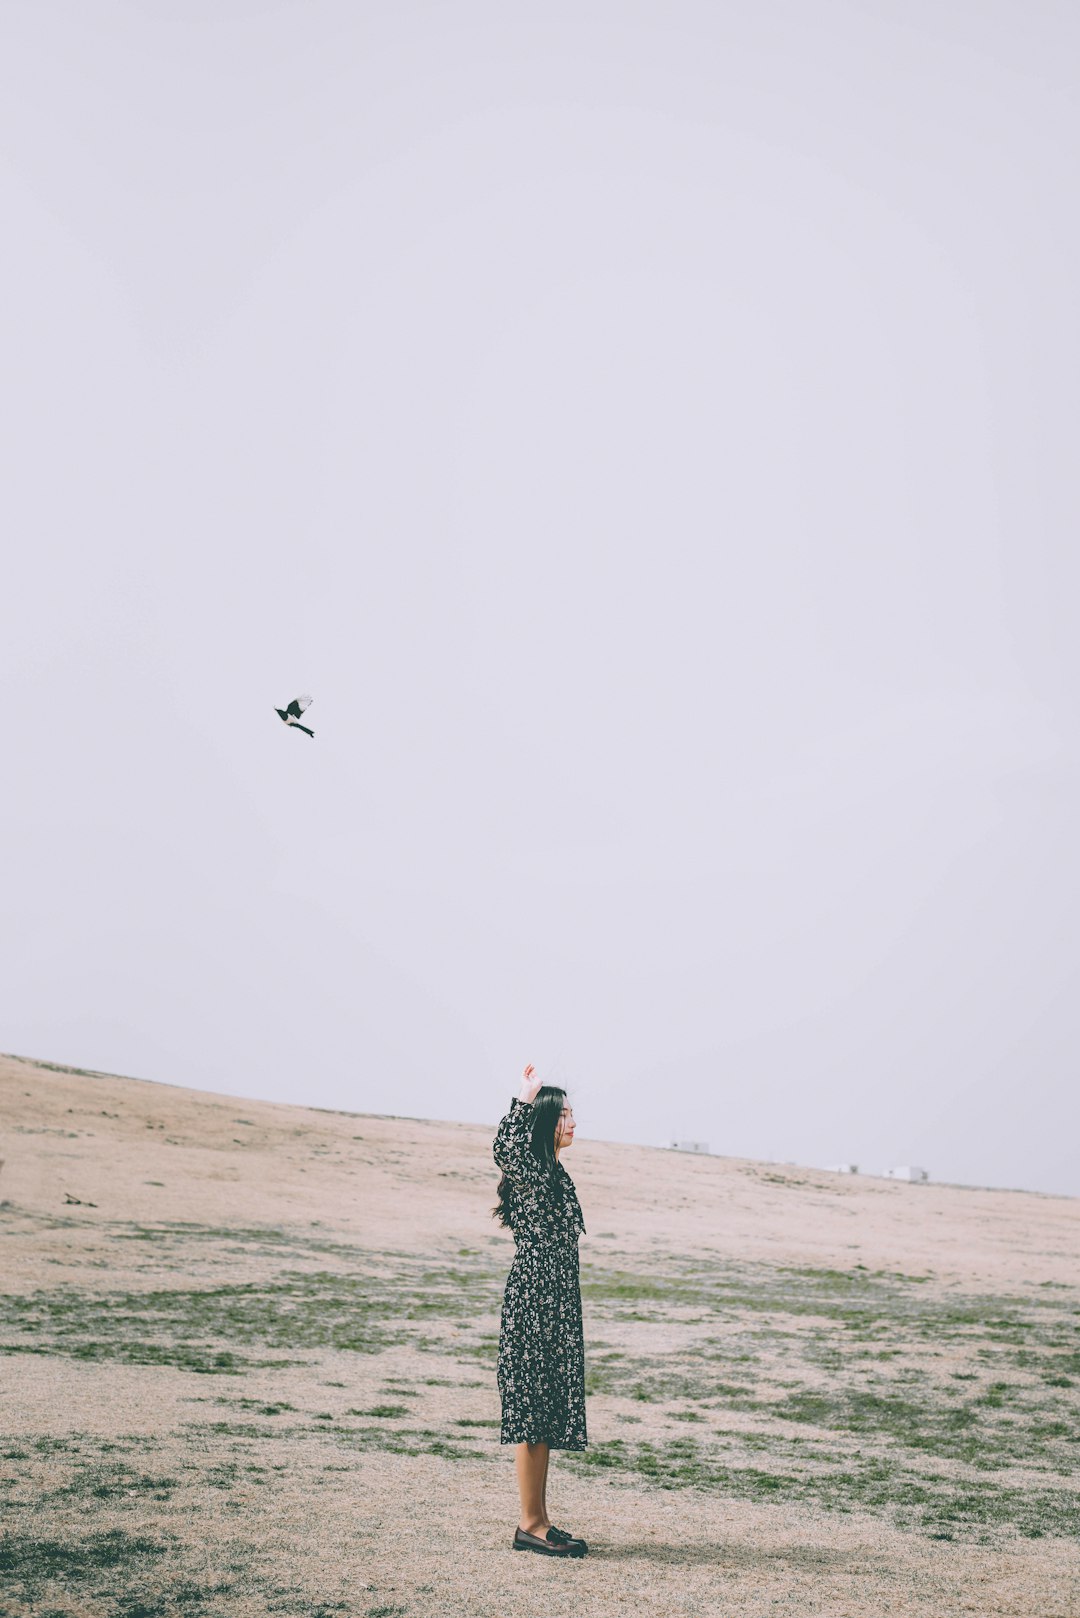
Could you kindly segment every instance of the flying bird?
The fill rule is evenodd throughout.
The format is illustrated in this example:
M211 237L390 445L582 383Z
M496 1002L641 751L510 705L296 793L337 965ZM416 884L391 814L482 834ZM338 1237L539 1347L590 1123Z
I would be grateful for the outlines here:
M289 703L285 710L274 709L285 724L304 732L313 738L315 732L299 722L301 714L309 707L313 699L309 696L301 695Z

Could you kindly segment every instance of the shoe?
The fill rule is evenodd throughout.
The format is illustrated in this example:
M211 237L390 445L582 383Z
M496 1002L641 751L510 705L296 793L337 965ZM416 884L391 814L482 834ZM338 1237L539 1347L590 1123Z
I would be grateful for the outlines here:
M514 1532L513 1550L526 1550L548 1555L575 1558L583 1557L587 1548L583 1541L573 1539L552 1541L550 1537L551 1531L543 1538L524 1532L518 1526Z
M549 1529L545 1537L552 1542L573 1543L588 1549L587 1542L578 1536L574 1536L552 1525Z

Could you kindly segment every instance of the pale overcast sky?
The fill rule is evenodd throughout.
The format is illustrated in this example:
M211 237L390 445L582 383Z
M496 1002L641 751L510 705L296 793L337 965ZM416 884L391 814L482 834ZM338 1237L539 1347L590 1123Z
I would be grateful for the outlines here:
M934 1178L1080 1194L1076 1085L1080 787L1077 516L1080 10L1045 0L545 0L539 4L6 1L0 12L5 751L0 1048L234 1095L496 1124L530 1059L568 1083L582 1136L652 1143L671 1135L705 1138L714 1152L807 1163L924 1164ZM316 740L286 731L272 711L303 691Z

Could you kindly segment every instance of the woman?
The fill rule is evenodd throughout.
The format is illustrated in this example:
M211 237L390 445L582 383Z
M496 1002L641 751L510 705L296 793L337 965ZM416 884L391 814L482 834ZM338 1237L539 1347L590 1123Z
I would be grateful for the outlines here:
M584 1351L577 1242L585 1228L574 1184L558 1156L572 1144L575 1125L563 1088L542 1085L530 1063L520 1091L499 1124L493 1145L494 1159L502 1171L494 1215L515 1234L516 1255L507 1278L502 1309L497 1374L502 1407L501 1442L516 1444L515 1462L522 1514L512 1548L559 1556L583 1556L588 1548L586 1542L552 1525L546 1510L546 1482L550 1448L582 1450L587 1446L584 1377Z

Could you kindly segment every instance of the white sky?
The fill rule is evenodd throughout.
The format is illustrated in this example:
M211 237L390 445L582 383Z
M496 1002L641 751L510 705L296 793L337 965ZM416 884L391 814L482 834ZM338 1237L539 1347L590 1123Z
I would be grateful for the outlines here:
M701 1136L718 1152L811 1163L924 1164L936 1178L1080 1193L1076 1078L1080 787L1077 522L1080 10L1065 2L544 0L544 4L7 2L0 13L0 184L3 213L3 661L6 690L0 1045L10 1051L241 1095L496 1124L530 1059L569 1084L581 1135L642 1142ZM315 740L285 731L272 709L307 691Z

